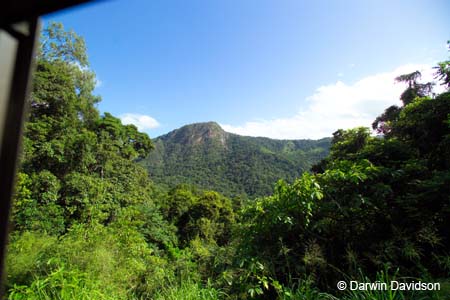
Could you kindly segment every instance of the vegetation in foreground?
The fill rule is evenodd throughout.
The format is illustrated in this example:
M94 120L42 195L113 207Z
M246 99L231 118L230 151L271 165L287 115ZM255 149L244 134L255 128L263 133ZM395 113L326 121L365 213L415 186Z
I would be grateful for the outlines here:
M403 107L389 107L372 125L381 135L374 138L367 127L336 131L333 136L330 155L292 183L277 181L272 195L244 202L188 185L181 185L168 190L152 183L145 170L135 161L147 156L153 145L147 135L107 113L100 116L94 105L101 99L93 94L95 76L89 68L83 40L72 32L65 32L60 24L53 24L44 31L37 65L29 119L26 125L22 166L18 176L7 267L7 298L12 299L351 299L444 299L449 295L450 241L450 61L440 63L435 70L448 91L438 95L431 94L431 85L419 83L419 72L400 76L397 80L408 82L408 87L402 96ZM335 284L341 280L351 280L388 282L391 278L441 283L441 291L357 291L338 291Z

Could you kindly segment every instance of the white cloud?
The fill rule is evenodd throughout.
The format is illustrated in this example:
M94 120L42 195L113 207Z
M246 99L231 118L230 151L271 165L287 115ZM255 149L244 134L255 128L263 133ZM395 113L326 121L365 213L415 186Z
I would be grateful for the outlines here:
M422 72L423 81L432 80L433 71L429 65L410 64L399 67L394 70L365 77L352 84L346 83L340 80L335 83L322 86L317 89L314 94L306 98L306 108L302 109L291 117L265 120L250 121L238 126L221 124L224 130L241 135L254 136L262 136L280 139L318 138L329 136L338 129L347 129L359 126L370 127L374 119L388 107L395 104L400 105L399 97L405 88L404 84L395 82L395 77L418 70Z
M159 122L153 118L149 116L140 114L128 113L126 113L119 116L123 124L131 124L135 125L138 129L140 131L144 131L150 129L156 128L160 126Z

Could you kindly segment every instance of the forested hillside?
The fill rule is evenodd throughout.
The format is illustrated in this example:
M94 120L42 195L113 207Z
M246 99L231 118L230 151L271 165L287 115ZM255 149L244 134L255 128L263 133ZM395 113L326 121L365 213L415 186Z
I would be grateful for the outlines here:
M433 95L430 84L421 82L419 72L398 76L397 81L407 83L401 98L403 105L389 107L372 123L379 136L372 136L370 128L340 129L333 134L329 155L289 184L283 180L275 181L272 194L247 201L227 197L211 189L206 190L190 184L180 184L170 189L154 183L145 168L137 162L160 149L133 125L123 125L119 119L107 113L100 115L95 105L101 99L93 94L95 75L89 68L84 41L73 32L68 32L59 24L51 24L43 32L23 145L22 163L18 174L7 260L6 298L11 299L211 299L284 299L297 300L337 299L344 300L377 299L391 300L448 299L450 289L450 61L440 62L434 71L447 91ZM234 149L236 166L240 165L239 176L245 176L246 163L239 160L249 153L267 160L250 172L263 171L269 157L281 164L281 156L300 163L307 153L316 153L328 142L286 142L238 137L225 133L213 123L187 126L164 137L165 141L179 139L182 144L206 144L199 149L218 161L223 149ZM440 283L440 289L435 291L338 290L337 281L386 282L390 281ZM214 166L202 165L196 172L203 170L205 177L213 176L218 169L208 170ZM174 154L183 153L181 143L166 143ZM201 163L199 154L193 151L191 163Z
M271 193L275 182L280 179L291 182L316 163L327 156L331 138L324 138L320 140L277 140L260 137L247 137L225 132L216 122L189 124L153 140L155 148L146 159L140 162L147 168L151 178L156 183L172 187L182 183L194 184L202 188L212 189L232 197L238 196L245 197L265 196Z

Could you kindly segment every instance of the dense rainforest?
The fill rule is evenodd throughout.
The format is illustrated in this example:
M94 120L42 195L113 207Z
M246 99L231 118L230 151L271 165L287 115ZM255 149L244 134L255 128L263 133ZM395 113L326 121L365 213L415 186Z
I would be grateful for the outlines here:
M311 166L327 156L331 139L325 138L318 140L278 140L261 137L247 137L226 132L215 122L189 124L153 140L155 147L146 158L140 161L147 169L153 182L171 188L179 184L192 184L204 189L212 189L230 197L253 198L257 196L267 196L271 194L274 182L280 179L291 182L304 172L309 170Z
M107 113L101 115L95 107L101 98L93 94L96 76L89 67L84 40L73 32L64 30L61 24L52 23L43 31L38 56L28 120L25 126L21 166L18 173L7 259L6 298L12 299L352 299L448 299L450 289L450 60L436 65L436 75L447 91L433 95L431 84L421 82L419 72L399 76L396 80L407 83L401 98L403 105L388 107L373 123L374 136L369 128L338 130L332 136L329 155L315 162L310 171L294 173L297 179L273 181L270 195L242 199L234 190L226 193L226 184L220 187L222 193L178 179L174 186L155 183L143 163L159 146L133 125L123 125L119 119ZM387 282L392 280L440 282L440 291L341 291L335 287L338 281ZM304 159L304 152L294 150L284 154L294 161ZM207 164L194 170L197 177L210 176ZM279 146L267 140L263 146L267 154ZM262 164L266 164L266 156L255 154ZM248 192L247 196L266 194L262 192Z

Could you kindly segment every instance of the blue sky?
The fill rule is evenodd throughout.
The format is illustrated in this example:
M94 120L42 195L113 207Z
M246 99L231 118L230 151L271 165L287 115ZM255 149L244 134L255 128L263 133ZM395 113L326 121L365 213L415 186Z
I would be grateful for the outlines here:
M445 45L450 36L450 2L445 0L427 1L374 1L214 0L174 0L156 1L134 0L116 0L99 2L45 17L43 21L55 20L63 23L66 29L72 29L86 40L91 67L97 74L99 81L96 91L104 100L98 105L101 112L107 111L122 117L124 122L134 122L153 138L190 122L217 121L228 131L249 135L279 138L317 138L330 135L335 129L366 125L389 105L397 103L402 87L392 81L398 73L421 69L424 73L437 62L449 56Z

